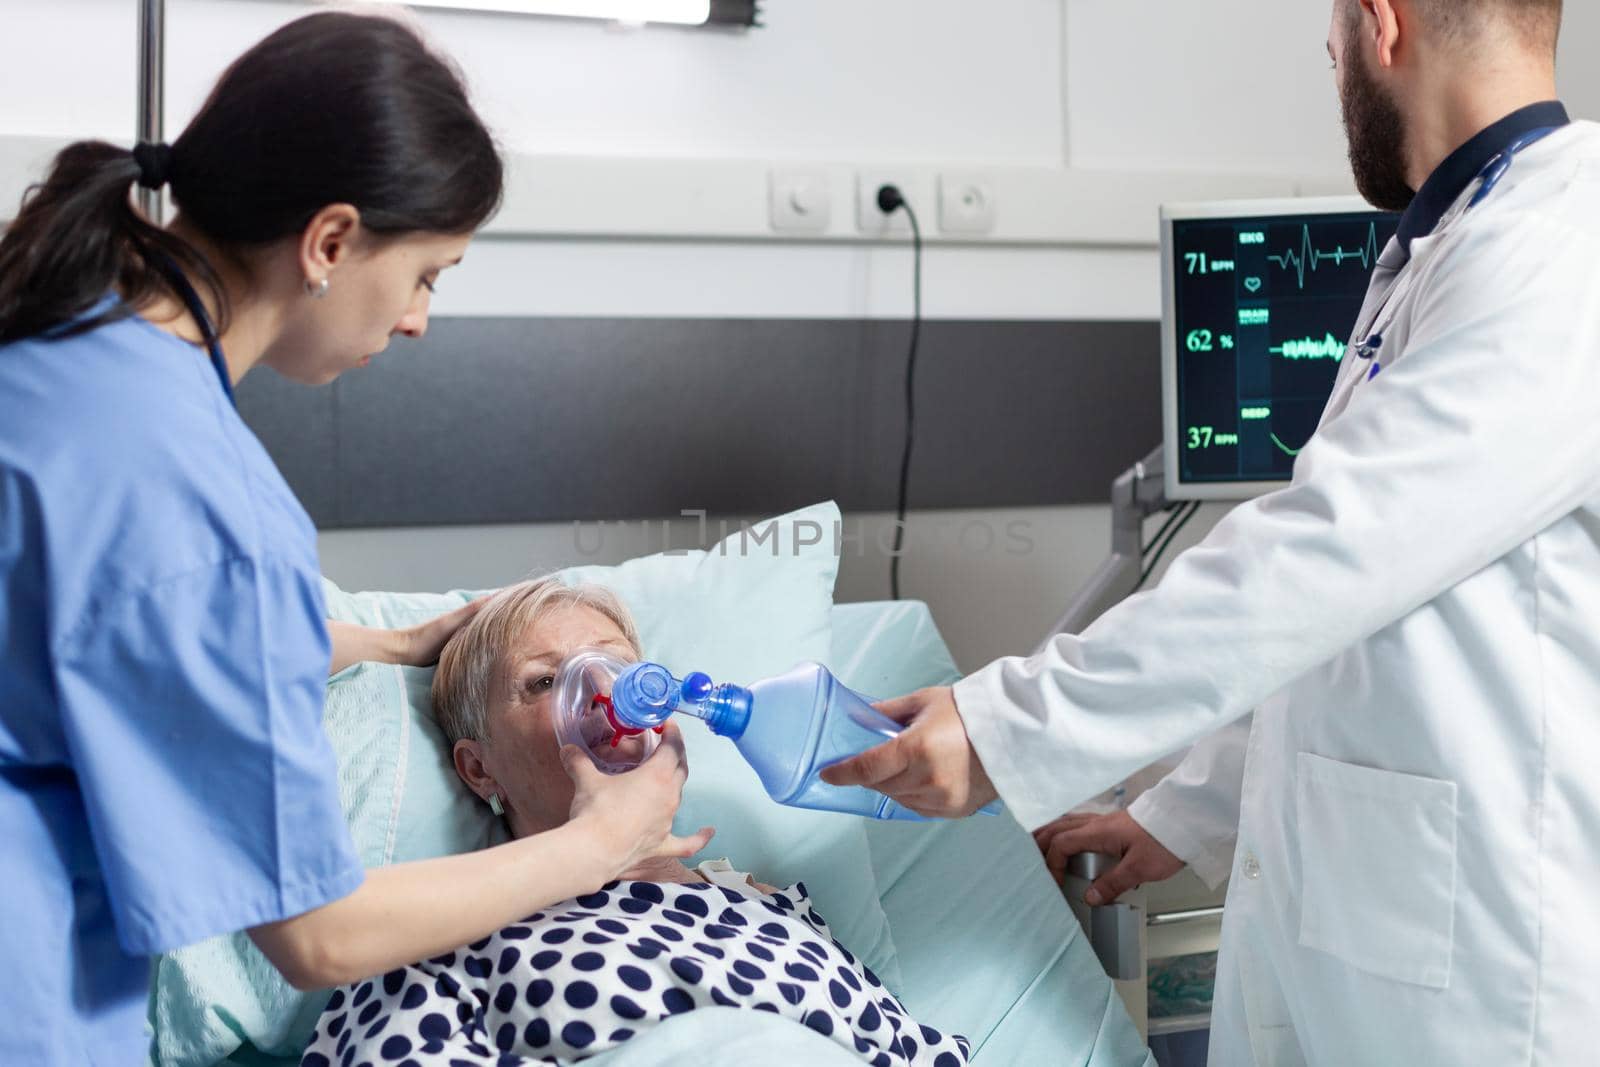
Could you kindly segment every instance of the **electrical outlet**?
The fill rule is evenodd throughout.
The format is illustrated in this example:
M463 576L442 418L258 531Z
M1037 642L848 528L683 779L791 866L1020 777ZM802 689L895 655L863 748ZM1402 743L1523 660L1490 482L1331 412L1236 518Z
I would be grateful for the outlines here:
M964 173L952 172L939 175L939 224L941 232L955 234L985 234L995 229L997 211L995 182L991 175L980 173Z
M900 189L904 197L918 213L918 220L926 232L928 216L927 204L915 174L907 171L883 170L868 170L859 173L857 187L857 227L860 232L872 236L909 236L912 231L906 212L898 210L888 215L881 211L877 202L878 190L885 185L894 185Z
M828 230L831 220L831 184L826 171L797 169L778 169L770 172L769 193L770 226L776 231L818 233Z

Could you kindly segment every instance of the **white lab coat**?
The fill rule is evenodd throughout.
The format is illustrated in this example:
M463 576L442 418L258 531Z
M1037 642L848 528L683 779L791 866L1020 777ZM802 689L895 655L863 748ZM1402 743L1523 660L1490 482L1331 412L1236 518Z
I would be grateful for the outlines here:
M1253 725L1206 738L1180 769L1136 805L1133 814L1212 883L1231 874L1213 1022L1212 1064L1575 1064L1596 1062L1600 1022L1600 126L1579 122L1524 150L1489 199L1468 211L1469 189L1396 278L1380 265L1373 287L1395 286L1372 327L1383 333L1383 372L1369 381L1352 345L1319 431L1298 459L1291 486L1236 508L1202 544L1176 560L1159 588L1116 607L1080 636L1061 636L1035 657L1001 660L958 684L955 696L976 751L1017 819L1036 827L1151 761L1255 710Z

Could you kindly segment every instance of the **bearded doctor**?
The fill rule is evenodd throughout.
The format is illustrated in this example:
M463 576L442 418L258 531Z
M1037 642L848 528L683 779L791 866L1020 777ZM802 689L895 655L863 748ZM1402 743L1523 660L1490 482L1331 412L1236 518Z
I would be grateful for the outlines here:
M1189 865L1212 884L1230 877L1210 1043L1212 1064L1571 1064L1592 1062L1600 998L1600 456L1600 125L1569 122L1553 81L1562 0L1334 0L1330 43L1358 188L1375 206L1405 211L1397 236L1384 251L1329 405L1287 488L1237 508L1150 593L1123 602L1080 636L1062 636L1034 657L1002 659L948 689L925 690L883 706L910 726L898 738L830 771L828 781L868 784L927 814L963 815L999 795L1038 837L1054 867L1085 848L1122 855L1122 864L1096 888L1102 899ZM1199 739L1192 756L1126 813L1089 820L1055 817L1155 759Z

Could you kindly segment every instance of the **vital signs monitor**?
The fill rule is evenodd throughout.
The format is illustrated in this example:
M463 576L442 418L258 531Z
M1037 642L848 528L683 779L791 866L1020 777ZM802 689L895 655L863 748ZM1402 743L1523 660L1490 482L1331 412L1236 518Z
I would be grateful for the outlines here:
M1163 207L1161 215L1163 278L1163 388L1166 497L1170 500L1243 499L1283 486L1290 478L1293 462L1317 426L1356 321L1377 256L1397 229L1399 216L1378 212L1356 198L1234 202Z

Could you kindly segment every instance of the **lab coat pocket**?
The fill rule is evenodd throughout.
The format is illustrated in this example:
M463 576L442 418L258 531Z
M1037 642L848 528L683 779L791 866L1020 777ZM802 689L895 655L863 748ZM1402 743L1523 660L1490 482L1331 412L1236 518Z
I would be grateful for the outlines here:
M1448 988L1452 959L1456 871L1457 786L1453 782L1358 766L1303 752L1297 755L1297 812L1302 881L1300 945L1330 954L1364 972L1432 988Z

